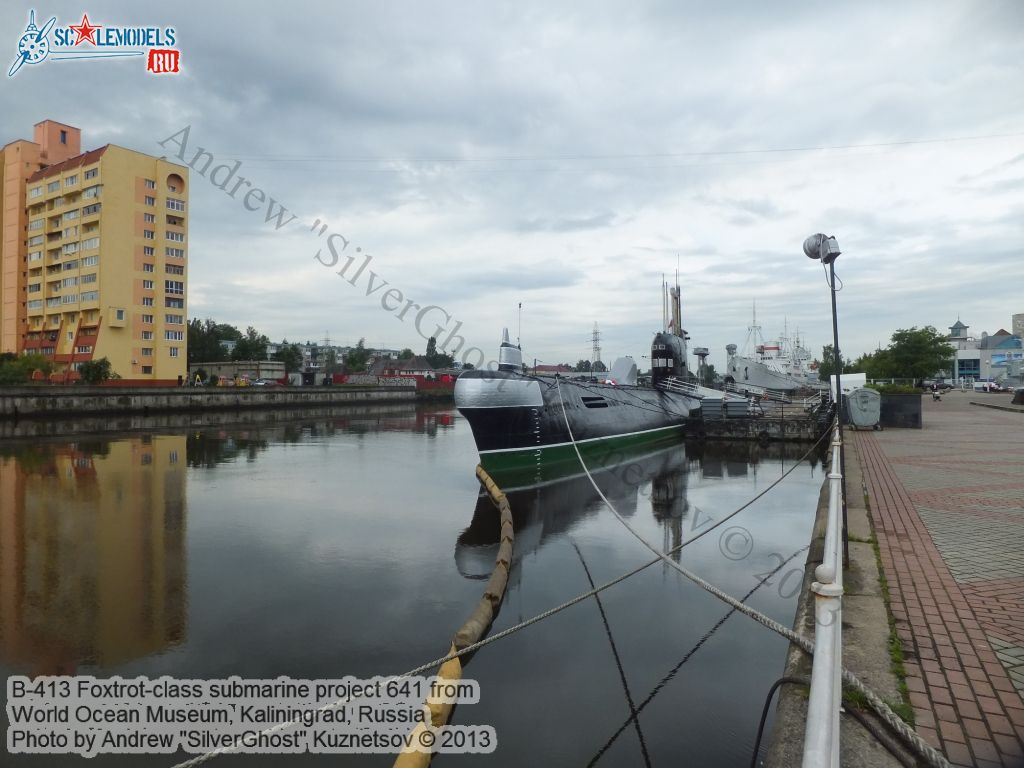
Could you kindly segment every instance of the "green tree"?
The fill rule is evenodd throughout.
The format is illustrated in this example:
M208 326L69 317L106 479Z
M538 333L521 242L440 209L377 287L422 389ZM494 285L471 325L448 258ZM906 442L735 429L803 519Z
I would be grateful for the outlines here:
M267 336L259 333L254 327L249 326L241 339L237 340L231 354L231 360L267 360L267 347L269 340Z
M40 370L45 378L53 371L53 364L48 357L36 354L23 355L19 356L12 353L2 353L0 357L0 385L15 385L29 383L35 370Z
M713 364L707 363L700 371L699 383L706 387L713 387L717 374L717 373Z
M892 369L898 371L892 375L917 379L928 378L950 369L956 351L932 325L919 328L899 329L893 333L887 351Z
M835 374L837 369L834 350L834 346L830 344L823 346L822 360L817 361L819 377L824 381Z
M437 351L437 347L436 338L432 336L428 339L425 356L426 358L434 368L448 368L454 366L454 356L446 353Z
M399 355L399 359L406 360L414 357L416 355L411 348L404 348Z
M594 372L607 372L607 367L602 361L598 360L591 363L591 370Z
M80 375L83 383L92 385L99 384L111 378L112 372L112 367L110 361L105 357L81 363L79 370Z
M580 359L575 367L575 372L591 372L591 364L589 360Z
M355 348L350 349L345 359L345 368L348 373L361 373L366 371L370 353L365 347L365 338L360 338Z
M284 363L286 373L292 373L300 370L302 365L303 359L301 351L296 344L290 344L284 339L277 352L272 355L272 359L280 361Z

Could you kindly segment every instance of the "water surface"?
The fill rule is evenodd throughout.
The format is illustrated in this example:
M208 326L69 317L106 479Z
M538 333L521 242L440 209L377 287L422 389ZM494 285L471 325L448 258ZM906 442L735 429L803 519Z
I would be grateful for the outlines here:
M193 678L362 677L403 672L442 654L481 594L497 548L496 510L480 492L473 470L478 458L467 423L452 409L404 405L245 416L247 424L133 426L132 432L0 442L0 673L9 674L79 674ZM601 594L472 655L464 674L481 682L482 702L457 707L452 722L492 724L500 745L493 756L439 756L433 765L747 765L765 692L782 671L786 642L696 587L662 563ZM508 591L493 632L513 625L652 559L609 511L584 476L509 491L518 535ZM776 480L807 447L735 444L680 445L628 457L628 464L595 473L597 484L643 537L664 550L694 536ZM679 561L738 598L807 543L822 475L819 463L807 461L755 505L677 555ZM748 598L751 604L784 624L792 624L802 552ZM391 765L391 756L220 756L211 765ZM12 765L169 766L178 761L167 756L34 757L4 756Z

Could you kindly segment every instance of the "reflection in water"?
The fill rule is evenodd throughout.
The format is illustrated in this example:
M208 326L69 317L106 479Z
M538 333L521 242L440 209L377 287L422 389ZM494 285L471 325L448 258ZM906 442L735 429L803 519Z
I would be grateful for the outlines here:
M184 487L185 438L180 436L139 436L131 439L29 446L0 452L0 652L5 660L29 667L33 674L74 674L80 664L107 666L158 652L183 641L185 634L186 578L184 545L186 509Z
M373 408L316 409L297 420L283 420L281 412L263 411L245 414L246 424L190 427L186 434L139 434L109 438L91 436L74 442L0 443L0 659L33 674L75 674L81 665L105 668L166 651L185 642L188 601L186 575L186 468L209 469L239 461L253 463L275 444L330 438L342 433L357 437L379 432L413 432L432 438L455 423L450 409L404 405ZM59 433L58 421L48 425Z
M692 511L687 496L687 478L691 472L706 478L745 477L763 462L777 466L804 460L812 470L824 459L828 445L812 448L809 444L721 441L680 443L650 452L614 453L615 464L590 464L586 465L599 488L622 516L628 519L636 513L640 499L649 495L652 512L663 533L662 552L668 552L682 544L684 525ZM558 538L580 523L602 511L603 501L577 461L575 467L559 468L563 478L523 488L504 489L512 511L516 537L512 568L514 577L518 561L541 547L549 539ZM467 578L486 579L490 577L500 538L499 516L487 493L480 493L471 523L458 537L455 558L460 573ZM496 473L493 477L501 487L504 478ZM671 556L678 561L681 553L677 551Z

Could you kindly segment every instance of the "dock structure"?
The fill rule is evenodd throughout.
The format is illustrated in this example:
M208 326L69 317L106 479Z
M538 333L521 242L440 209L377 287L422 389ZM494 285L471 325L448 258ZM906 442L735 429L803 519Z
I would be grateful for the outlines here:
M994 404L994 395L953 392L936 401L924 399L923 428L851 433L860 458L875 536L890 595L890 607L905 659L906 683L918 733L957 765L1024 766L1024 478L1021 449L1024 444L1024 414L976 406Z
M834 409L826 404L810 405L800 402L787 403L768 401L753 403L748 414L740 417L705 414L692 420L687 429L689 435L705 439L750 440L762 442L781 441L816 442L829 427Z

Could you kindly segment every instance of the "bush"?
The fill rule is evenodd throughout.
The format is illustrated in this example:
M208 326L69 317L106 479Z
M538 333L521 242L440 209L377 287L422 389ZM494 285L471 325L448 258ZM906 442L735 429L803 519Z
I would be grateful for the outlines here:
M92 385L99 384L110 378L112 374L110 361L105 357L95 360L93 360L82 363L79 368L79 372L83 383Z
M41 355L33 354L18 356L5 352L0 358L0 385L15 385L31 383L33 371L41 370L46 377L53 369L53 363L47 358Z

